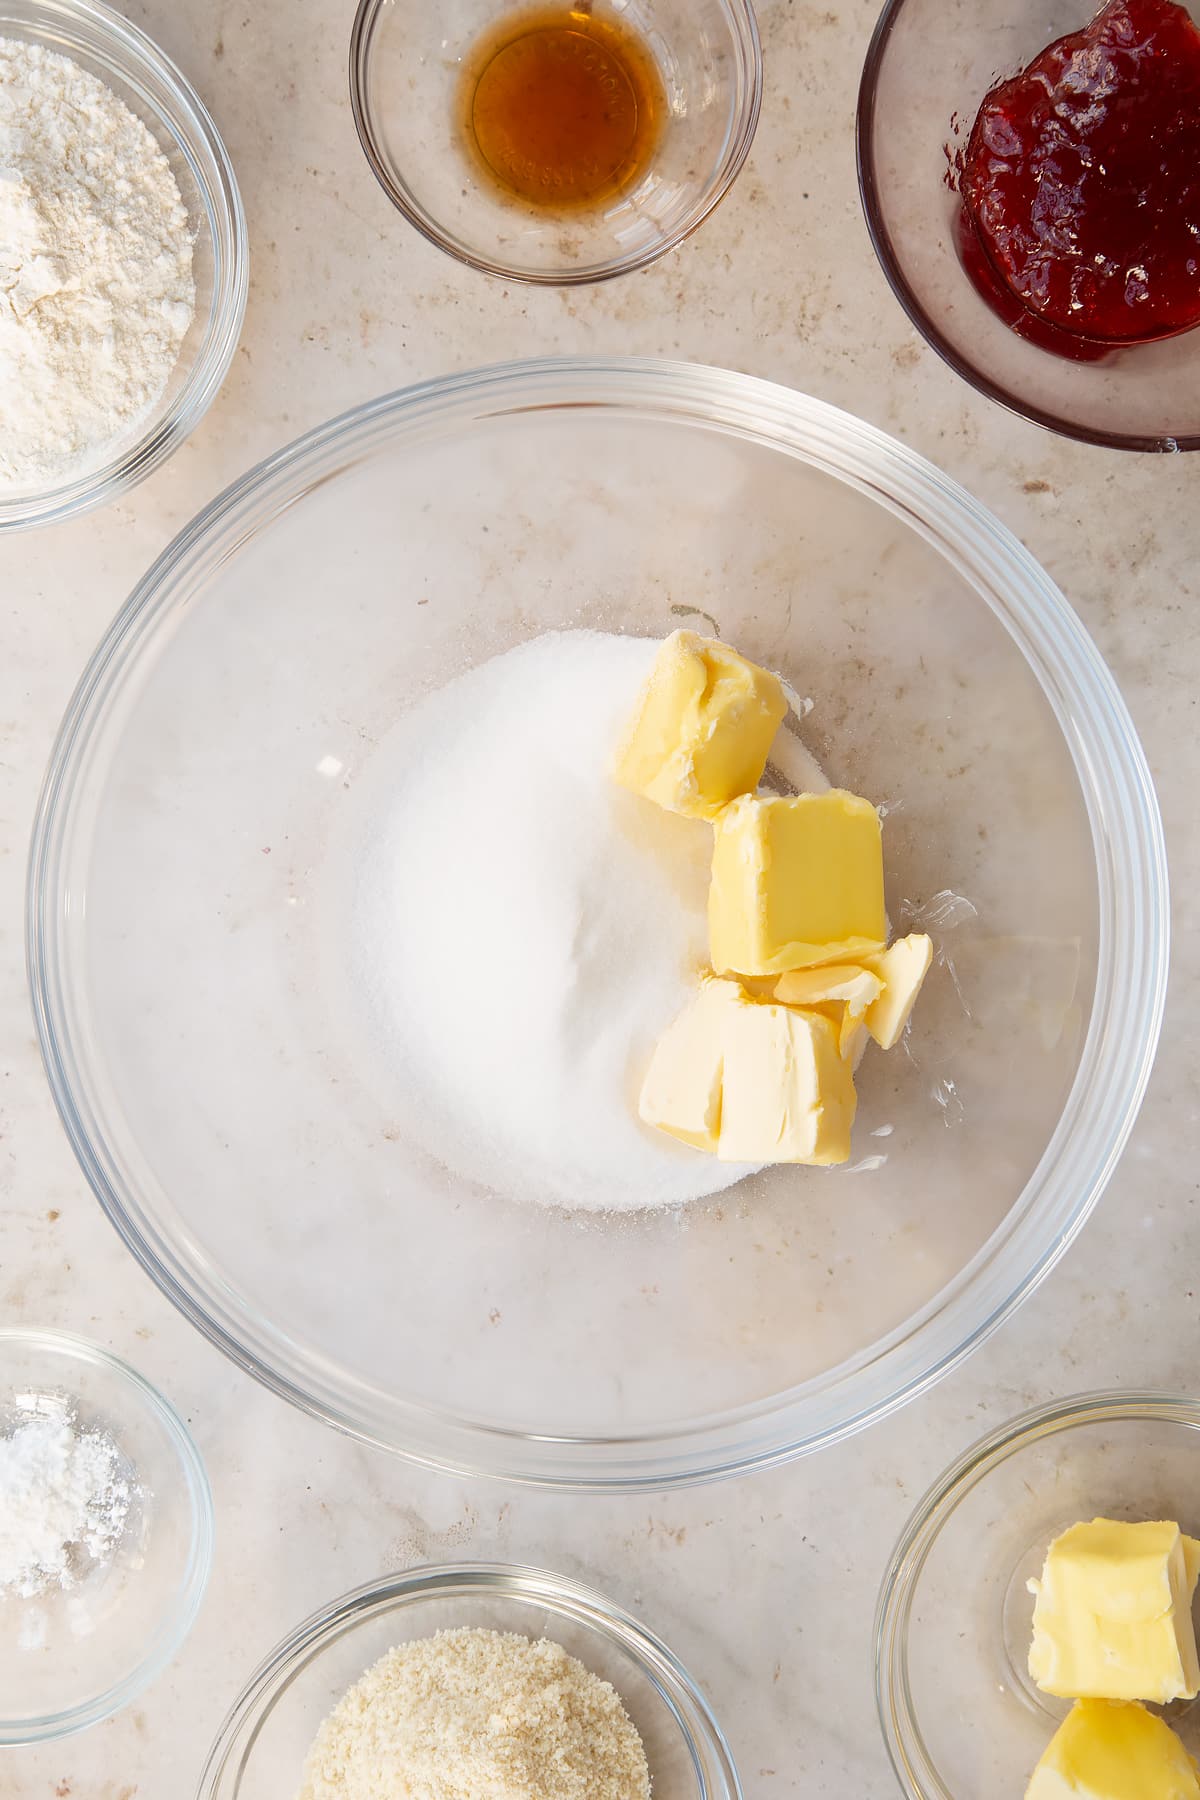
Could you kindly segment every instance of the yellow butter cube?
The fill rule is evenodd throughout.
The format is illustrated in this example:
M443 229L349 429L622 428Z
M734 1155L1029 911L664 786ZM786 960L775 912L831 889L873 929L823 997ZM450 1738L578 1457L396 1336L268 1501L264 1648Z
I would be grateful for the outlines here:
M831 1019L838 1026L840 1054L854 1065L865 1044L864 1015L882 993L882 981L868 969L851 965L832 964L819 967L789 971L779 977L774 988L774 998L784 1004L814 1009Z
M879 976L868 968L853 965L830 964L821 966L791 970L781 975L775 984L774 996L780 1003L801 1007L812 1006L827 1002L843 1002L848 1013L855 1017L862 1017L882 993L883 984Z
M848 1160L856 1097L851 1068L840 1052L837 1026L820 1014L747 999L724 1013L721 1026L724 1053L721 1120L717 1153L720 1160L751 1163L837 1164Z
M863 1019L849 1012L846 1007L835 1019L839 1035L839 1049L844 1061L856 1072L866 1049L868 1036Z
M645 1123L663 1131L694 1147L716 1154L721 1124L724 1051L721 1026L729 1009L746 998L737 982L711 977L704 979L691 1002L671 1024L656 1045L640 1090L638 1114Z
M669 811L693 817L711 818L734 797L754 791L763 774L772 742L788 707L779 679L746 660L724 644L681 629L664 639L616 758L615 779Z
M1084 1699L1077 1702L1059 1728L1036 1767L1027 1788L1025 1800L1200 1800L1200 1777L1182 1742L1167 1724L1137 1703Z
M856 1071L864 1053L867 1041L867 1032L862 1017L852 1014L843 1001L818 1002L812 1006L801 1009L827 1018L837 1031L839 1052L844 1060Z
M1051 1543L1040 1581L1030 1581L1035 1603L1028 1672L1042 1690L1060 1697L1151 1701L1164 1704L1177 1698L1194 1698L1200 1690L1200 1676L1191 1606L1200 1567L1200 1543L1183 1535L1175 1522L1121 1522L1100 1518L1071 1527Z
M779 797L746 796L731 803L714 819L714 850L709 901L710 952L715 971L762 976L830 962L852 962L883 951L886 938L881 830L878 813L868 800L834 788L826 793Z
M877 999L865 1009L864 1020L871 1037L885 1050L893 1047L904 1031L921 987L932 963L932 941L927 935L916 933L896 941L878 956L868 959L867 966L881 979L882 991Z

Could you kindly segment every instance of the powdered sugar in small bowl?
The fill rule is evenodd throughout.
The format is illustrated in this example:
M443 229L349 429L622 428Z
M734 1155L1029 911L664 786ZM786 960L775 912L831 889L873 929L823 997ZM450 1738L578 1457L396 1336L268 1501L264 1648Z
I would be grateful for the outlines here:
M193 1623L206 1585L212 1555L213 1513L207 1477L191 1438L171 1406L134 1371L95 1344L69 1334L0 1328L0 1746L46 1741L97 1723L127 1705L171 1660Z
M246 226L233 170L212 119L182 75L144 34L98 0L0 0L0 300L0 415L7 419L6 455L0 453L0 532L51 523L104 504L148 475L179 447L212 403L234 355L244 313L248 280Z

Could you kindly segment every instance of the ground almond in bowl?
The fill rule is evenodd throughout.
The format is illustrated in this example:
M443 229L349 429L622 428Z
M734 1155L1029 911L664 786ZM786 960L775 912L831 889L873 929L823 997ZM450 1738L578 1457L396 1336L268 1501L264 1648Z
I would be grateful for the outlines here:
M383 1657L346 1693L320 1727L307 1761L298 1800L393 1800L402 1795L418 1800L650 1800L650 1778L643 1744L615 1689L550 1640L464 1627L400 1645Z

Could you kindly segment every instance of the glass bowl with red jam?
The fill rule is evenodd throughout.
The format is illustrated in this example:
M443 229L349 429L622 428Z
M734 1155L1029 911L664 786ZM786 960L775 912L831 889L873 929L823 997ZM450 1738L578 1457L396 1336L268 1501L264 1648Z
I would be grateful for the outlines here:
M350 65L351 100L361 144L377 180L401 214L434 244L472 266L504 278L561 286L599 280L644 267L697 229L734 182L753 141L761 103L761 51L752 0L486 0L360 0L352 34Z
M950 365L985 394L1054 431L1111 447L1166 451L1200 448L1200 0L1016 0L999 10L984 0L887 0L868 52L858 103L859 182L869 228L884 271L913 323Z

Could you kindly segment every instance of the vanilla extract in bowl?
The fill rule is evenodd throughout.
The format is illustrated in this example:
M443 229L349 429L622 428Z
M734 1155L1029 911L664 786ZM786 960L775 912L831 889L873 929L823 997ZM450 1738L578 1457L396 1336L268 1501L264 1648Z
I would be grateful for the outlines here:
M666 97L662 78L648 45L625 24L582 7L549 7L512 14L484 34L466 61L461 92L462 128L474 161L491 184L534 207L554 211L577 211L601 205L635 184L648 167L660 140L666 116Z

